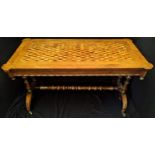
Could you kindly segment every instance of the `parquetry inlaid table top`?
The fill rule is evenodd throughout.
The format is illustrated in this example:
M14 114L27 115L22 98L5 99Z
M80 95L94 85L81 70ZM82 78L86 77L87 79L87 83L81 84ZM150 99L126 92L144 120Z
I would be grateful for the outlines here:
M152 64L149 63L139 51L136 47L131 40L127 39L24 39L19 47L8 62L3 66L3 69L8 72L13 76L19 76L28 75L32 76L61 75L92 75L98 74L103 75L110 74L108 75L123 74L132 74L144 76L146 70L152 69Z

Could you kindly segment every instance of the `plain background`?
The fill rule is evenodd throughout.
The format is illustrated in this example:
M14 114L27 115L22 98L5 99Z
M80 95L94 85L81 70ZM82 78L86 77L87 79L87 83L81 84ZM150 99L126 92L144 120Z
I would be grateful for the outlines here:
M154 102L155 98L154 96L155 86L154 78L155 74L155 69L153 68L147 75L143 81L140 81L139 78L134 78L131 83L129 90L130 94L132 94L129 98L129 104L133 106L135 113L133 115L132 108L127 108L129 109L130 117L155 117L155 106ZM51 94L44 97L45 102L49 102L49 104L42 103L43 106L41 106L36 110L42 111L42 115L37 115L34 117L98 117L99 113L91 115L84 115L80 114L83 110L84 105L88 108L88 112L91 108L88 104L92 99L90 94L90 97L86 97L82 94L75 93L75 94L68 94L66 92L66 96L73 96L72 99L73 100L71 103L72 107L73 108L69 109L68 105L62 106L71 99L68 97L64 98L65 94L61 95L58 93L54 96L50 98ZM1 100L0 105L0 117L5 117L7 112L9 108L13 103L15 99L19 96L24 93L25 88L22 80L18 79L14 81L11 80L6 73L5 74L1 69L0 74L0 100ZM21 42L22 38L0 38L0 65L4 64L10 57ZM155 38L130 38L135 43L142 53L151 63L155 64ZM109 100L105 101L111 106L112 111L106 111L106 107L104 107L107 115L100 115L100 117L119 117L119 115L110 115L110 113L115 113L115 109L117 109L114 104L109 104L114 101L112 96L109 96ZM62 103L59 105L60 111L52 111L47 109L55 109L57 102ZM81 111L79 110L79 114L75 115L76 109L81 107L75 107L79 104L82 104ZM80 101L75 95L76 94L81 95L83 95L83 99L82 96ZM59 94L61 98L62 96L62 100L60 99L55 99ZM59 114L62 110L64 114ZM38 100L35 102L42 102ZM25 117L19 115L18 117ZM53 103L50 103L52 99ZM13 117L12 115L7 117ZM132 100L130 98L132 95ZM37 95L34 97L37 98ZM53 115L50 114L53 112ZM103 101L105 100L107 99L103 99ZM77 105L75 104L77 101ZM47 106L47 108L43 109ZM35 105L38 106L38 104ZM44 99L39 99L42 100ZM101 107L96 107L99 108Z

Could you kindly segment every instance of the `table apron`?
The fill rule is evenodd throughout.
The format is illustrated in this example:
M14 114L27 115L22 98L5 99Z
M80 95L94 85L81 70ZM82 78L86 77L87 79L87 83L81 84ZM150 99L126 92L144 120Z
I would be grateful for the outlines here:
M137 76L144 77L147 72L147 70L143 69L19 69L13 70L13 69L8 72L8 74L12 77L21 76L21 77L25 76L29 77L30 76L64 76Z

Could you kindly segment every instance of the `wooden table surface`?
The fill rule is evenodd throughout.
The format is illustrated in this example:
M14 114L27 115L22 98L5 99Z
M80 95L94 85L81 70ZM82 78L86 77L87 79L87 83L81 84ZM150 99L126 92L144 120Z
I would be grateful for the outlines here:
M36 75L50 75L57 74L61 75L69 73L74 75L75 73L82 74L103 74L107 74L111 75L116 74L115 70L119 74L123 74L128 73L125 71L133 71L133 75L137 71L143 70L143 73L137 72L140 74L144 74L144 70L149 70L154 66L147 61L130 39L24 39L21 44L7 63L1 67L6 71L15 76L22 75L38 76Z

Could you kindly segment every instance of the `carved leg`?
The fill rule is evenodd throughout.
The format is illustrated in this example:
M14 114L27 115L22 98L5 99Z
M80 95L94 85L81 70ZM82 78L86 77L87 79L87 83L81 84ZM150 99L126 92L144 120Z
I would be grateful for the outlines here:
M32 91L31 86L27 78L28 77L23 77L25 85L26 85L27 92L26 97L26 108L30 115L31 114L33 113L30 111L31 102L32 96Z
M26 97L26 108L30 115L31 114L32 116L32 112L30 110L32 95L32 91L28 91L30 92L27 92Z
M126 117L127 101L127 94L126 96L127 87L129 83L129 80L132 78L129 76L127 76L124 82L125 83L121 83L121 81L118 82L118 88L121 95L122 105L122 110L121 110L123 117Z

